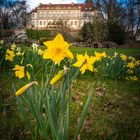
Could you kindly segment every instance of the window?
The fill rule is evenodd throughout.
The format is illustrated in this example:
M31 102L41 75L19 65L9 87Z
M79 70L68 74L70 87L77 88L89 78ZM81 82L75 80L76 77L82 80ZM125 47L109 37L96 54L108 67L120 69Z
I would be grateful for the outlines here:
M40 25L42 25L42 21L40 21Z
M75 21L74 24L77 25L77 21Z
M41 12L39 12L39 16L40 18L43 17L43 13Z
M32 18L36 17L35 16L34 12L33 14L32 12Z
M71 21L71 25L73 25L73 21Z
M35 26L35 21L32 21L31 24L34 28Z
M45 22L44 20L43 25L46 25L46 21Z

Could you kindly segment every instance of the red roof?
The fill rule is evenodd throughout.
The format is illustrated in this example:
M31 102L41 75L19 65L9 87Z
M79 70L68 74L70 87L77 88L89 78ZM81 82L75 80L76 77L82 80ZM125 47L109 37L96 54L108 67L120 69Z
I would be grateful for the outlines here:
M51 4L41 4L36 8L42 9L46 9L48 7L52 9L60 8L65 9L66 7L70 7L72 9L81 9L83 11L87 11L85 10L91 11L95 10L92 3L87 3L77 4L73 3L69 4L53 4L49 3ZM31 12L37 12L37 9L35 9Z

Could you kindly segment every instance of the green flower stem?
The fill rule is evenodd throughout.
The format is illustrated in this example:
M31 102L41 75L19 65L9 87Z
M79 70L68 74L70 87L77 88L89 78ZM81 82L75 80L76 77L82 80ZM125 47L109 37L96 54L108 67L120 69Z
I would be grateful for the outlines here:
M79 134L85 120L88 113L88 112L90 105L91 101L92 103L93 95L93 88L92 88L89 93L89 95L87 99L86 104L84 106L80 119L77 129L74 139L75 140L76 140L77 135Z

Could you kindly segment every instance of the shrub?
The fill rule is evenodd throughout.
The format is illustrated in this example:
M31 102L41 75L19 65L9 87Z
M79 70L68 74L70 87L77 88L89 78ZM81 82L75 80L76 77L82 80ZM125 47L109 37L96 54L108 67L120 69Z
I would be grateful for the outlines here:
M108 26L109 33L108 40L109 40L118 44L119 45L123 44L125 40L125 31L122 26L116 23L109 23Z
M28 37L28 38L40 40L38 39L42 38L50 38L51 34L50 35L50 31L46 30L36 30L28 29L27 28L26 33Z
M90 40L90 41L94 41L93 34L93 26L89 21L88 23L84 23L83 27L82 28L79 33L80 35L83 39L82 41L86 42Z
M80 31L80 33L79 33L82 37L84 42L93 42L91 41L101 42L106 40L108 32L106 22L105 24L102 20L98 19L94 19L92 23L89 22L84 24L84 25Z

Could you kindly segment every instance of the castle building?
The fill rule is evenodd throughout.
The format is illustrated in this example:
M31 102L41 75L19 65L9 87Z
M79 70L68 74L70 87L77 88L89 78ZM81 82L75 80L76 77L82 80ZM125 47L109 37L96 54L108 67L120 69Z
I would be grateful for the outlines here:
M53 4L49 3L51 4L39 4L39 6L34 9L29 13L28 12L27 20L28 18L27 24L27 28L38 29L58 28L59 27L64 26L70 29L77 30L78 30L82 27L85 22L87 22L91 21L93 17L97 16L97 12L94 7L92 3L88 3L76 4L73 3L69 4Z

